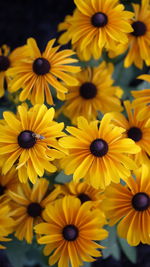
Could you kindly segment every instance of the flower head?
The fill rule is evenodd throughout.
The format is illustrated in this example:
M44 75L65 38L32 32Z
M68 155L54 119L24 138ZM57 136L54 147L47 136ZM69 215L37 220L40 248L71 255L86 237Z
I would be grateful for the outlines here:
M14 167L6 174L4 175L3 176L2 171L0 167L0 202L1 204L4 200L5 201L10 198L8 193L8 189L9 190L15 191L18 186L19 183L18 176L17 172Z
M24 184L20 184L19 189L14 192L9 190L9 196L10 196L13 207L12 211L11 209L11 215L13 219L14 217L15 223L15 235L19 240L23 240L24 239L29 243L31 243L33 238L33 227L38 223L43 221L43 212L47 204L53 202L57 197L58 191L57 189L52 192L49 193L49 183L47 179L42 178L38 180L37 180L36 184L34 184L32 188L29 184L29 183Z
M68 92L66 96L66 101L62 109L65 115L71 119L73 123L77 123L78 116L83 116L90 121L91 120L95 120L98 114L98 111L105 113L111 111L122 111L121 103L119 99L122 94L122 90L118 87L113 85L112 73L113 71L113 64L107 64L104 62L97 67L84 69L79 73L75 75L79 83L79 86L68 87Z
M101 208L101 204L103 197L102 190L98 189L97 189L88 184L84 182L76 182L72 181L68 183L63 184L65 185L60 185L60 194L61 196L70 195L78 198L81 202L81 204L86 203L84 202L90 201L91 203L92 208Z
M139 111L138 118L140 121L144 119L144 118L147 119L149 118L150 110L150 89L144 89L142 90L138 90L140 91L134 90L136 91L131 91L131 92L135 99L134 99L133 103L133 107L139 107ZM150 82L150 75L146 74L138 76L138 79L144 80L148 82Z
M0 126L0 153L1 157L6 158L1 171L5 174L11 169L14 164L16 164L20 181L25 183L29 177L30 181L34 184L38 176L43 176L45 169L49 172L55 172L56 168L50 161L63 156L62 148L58 144L57 138L65 135L62 131L64 124L53 121L54 113L54 108L47 109L46 105L36 105L28 110L26 106L22 105L18 107L18 114L16 115L10 112L4 112L3 115L5 120L5 124Z
M59 79L64 81L66 85L77 85L77 80L69 74L78 72L81 69L77 66L72 66L71 64L78 61L70 57L76 53L71 50L58 51L59 46L53 47L55 39L49 41L44 52L42 54L37 46L36 41L32 38L27 39L27 46L28 56L22 56L18 62L18 64L12 68L6 73L13 78L11 85L10 91L14 92L22 88L19 100L23 101L27 99L31 100L32 104L43 104L46 96L46 100L48 104L53 104L53 101L50 90L49 85L53 86L56 89L58 98L61 98L62 93L66 93L68 89L57 80Z
M17 48L13 51L10 54L10 50L9 46L5 45L2 45L0 48L0 97L2 97L4 95L5 89L9 89L11 80L9 76L7 75L7 71L12 67L15 65L18 60L19 56L19 52L20 53L22 48L21 47Z
M133 31L132 32L128 34L129 40L130 41L126 44L120 44L116 47L116 51L113 51L112 54L116 55L124 53L127 49L127 54L125 58L124 65L125 67L129 67L131 64L135 64L136 67L142 69L143 67L143 62L144 62L148 65L150 65L150 4L149 0L141 0L141 5L137 4L132 4L135 15L135 17L131 19L131 25L133 29Z
M70 37L72 42L73 48L77 50L84 60L89 60L92 56L96 59L100 57L103 48L105 47L107 50L116 48L116 42L124 44L128 42L127 33L132 32L133 30L128 20L133 17L133 13L128 11L124 11L124 5L120 4L118 0L112 1L114 0L94 0L96 1L88 0L82 1L78 0L74 0L77 7L72 17L68 19L69 23L66 25L66 29L68 29L68 34L64 35L63 33L63 43L66 37L66 43Z
M113 184L109 186L106 190L105 195L106 199L104 201L103 205L106 212L107 217L111 226L119 222L118 227L118 234L123 238L127 239L128 243L132 246L137 246L140 242L150 244L150 186L150 182L148 169L143 165L142 170L135 171L135 180L132 176L125 180L127 185L118 184L120 185Z
M7 234L8 235L13 232L15 223L11 217L10 216L10 207L4 203L1 203L0 214L0 242L4 242L7 241L5 242L12 240L9 238L7 238ZM0 244L0 249L5 249L5 247L4 246Z
M62 138L60 141L61 145L69 150L69 155L62 159L62 168L64 168L66 174L70 174L73 173L73 177L74 181L78 182L82 178L94 187L103 189L110 184L110 181L119 182L121 177L125 177L130 175L130 171L137 167L133 161L129 158L128 154L135 154L140 151L140 147L136 145L134 141L128 138L124 138L123 135L125 129L115 126L110 123L111 117L109 113L105 114L101 122L98 121L94 121L90 123L83 117L78 117L78 127L67 127L67 131L72 135Z
M126 137L131 138L141 149L141 150L138 154L134 155L134 158L137 163L141 165L142 163L146 163L144 154L150 155L150 145L149 141L150 131L150 122L149 118L147 119L143 118L143 119L139 121L138 118L138 116L141 111L141 109L137 107L133 109L132 106L132 105L129 101L125 101L124 104L127 114L127 120L126 118L123 114L119 113L112 113L112 118L115 123L115 125L122 127L125 129L126 129L125 136Z
M42 244L46 244L44 251L44 255L49 255L54 249L54 253L50 256L49 260L49 264L52 265L58 261L58 267L64 266L68 267L70 262L72 267L77 267L81 265L83 261L91 262L95 261L94 257L98 257L101 256L101 252L96 249L103 248L93 240L101 240L107 237L107 231L102 228L105 223L105 218L102 213L98 210L90 210L90 203L87 202L82 205L79 199L69 196L67 196L62 199L56 201L54 205L49 204L46 208L44 216L46 222L40 224L35 227L36 233L44 235L38 239L38 243Z

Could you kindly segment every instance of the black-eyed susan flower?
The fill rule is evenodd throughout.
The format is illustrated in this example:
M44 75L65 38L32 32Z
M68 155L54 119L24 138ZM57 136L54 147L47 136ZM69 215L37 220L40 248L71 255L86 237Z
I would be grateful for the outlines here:
M32 104L43 104L46 97L47 104L53 104L53 100L51 94L49 85L53 86L56 89L58 98L61 98L61 94L67 92L67 88L57 80L59 79L64 81L66 85L77 85L77 80L71 76L71 73L76 73L81 69L77 66L70 65L78 61L70 57L75 54L72 50L68 50L58 51L60 46L53 47L55 39L49 41L44 52L42 54L37 46L36 42L33 38L29 38L27 41L28 56L23 57L19 60L17 65L10 69L7 73L9 76L13 78L11 85L10 92L14 92L22 88L20 95L20 101L23 101L27 99L31 100Z
M76 182L72 181L70 182L60 186L60 195L64 196L66 195L70 195L78 198L81 202L81 204L86 203L84 202L90 201L92 205L91 204L92 208L101 208L101 204L103 197L103 191L99 189L97 189L88 184L84 182Z
M15 191L17 188L19 183L18 176L17 172L14 167L5 175L4 174L3 176L2 171L0 167L0 203L1 203L6 200L9 199L8 189L9 190Z
M125 59L125 67L129 67L133 62L138 68L143 68L143 62L144 60L146 64L150 65L150 4L148 0L142 0L141 2L141 6L137 4L133 4L133 8L135 13L135 19L133 19L132 24L131 24L133 28L134 31L130 34L129 39L129 51Z
M128 49L127 54L124 61L124 66L128 68L131 64L135 64L136 67L142 69L143 67L143 62L144 62L148 65L150 65L150 4L149 0L141 0L141 5L137 4L132 4L135 16L134 17L131 21L131 25L133 29L133 32L132 32L128 35L129 39L128 43L124 45L120 44L116 47L116 53L115 51L113 52L117 55L123 53Z
M150 178L149 180L150 174L145 165L140 172L140 170L135 172L135 178L131 177L128 178L125 185L119 184L117 185L112 183L106 190L105 194L106 198L103 203L107 218L109 219L109 223L111 226L119 222L118 227L117 226L119 236L126 239L128 243L132 246L137 246L140 242L150 244Z
M42 244L46 244L44 251L44 255L50 255L53 250L55 252L50 256L49 261L50 266L58 262L58 267L68 267L70 262L72 267L77 267L82 265L83 261L90 262L95 261L94 257L101 257L101 252L97 250L103 247L93 241L105 239L107 236L107 231L102 228L105 223L105 218L100 210L90 210L90 203L87 202L82 205L79 199L70 196L66 196L61 200L56 200L54 206L50 204L46 207L44 217L46 222L40 224L35 227L36 233L44 235L38 239L38 243Z
M18 60L19 56L20 56L21 48L18 48L13 51L10 54L10 48L6 45L2 45L0 48L0 96L1 98L4 94L6 88L8 88L9 90L10 79L7 74L7 70L13 66L15 65Z
M59 24L58 27L58 31L62 32L62 33L59 38L58 41L58 43L63 44L68 43L70 41L71 37L69 37L68 31L67 31L71 25L72 16L71 15L67 15L64 20L64 21Z
M92 56L97 60L101 55L102 49L105 47L108 51L110 48L115 50L116 46L116 42L126 44L128 41L127 33L132 32L133 30L128 20L133 17L133 13L128 11L124 11L124 6L117 1L109 0L104 1L102 0L94 0L96 1L88 0L82 1L78 0L74 0L77 7L72 17L69 21L70 25L68 29L68 33L66 39L67 42L69 37L72 42L74 49L78 49L80 54L85 60L89 60Z
M123 114L119 113L112 113L112 116L113 120L117 126L123 127L125 130L126 128L125 137L131 138L141 149L141 151L137 154L134 157L135 161L140 165L145 162L145 158L144 154L146 153L146 154L150 155L150 121L149 117L148 119L143 118L143 119L139 121L138 118L138 113L141 112L141 109L139 108L138 107L133 109L132 106L132 105L129 101L125 101L124 104L127 114L127 119Z
M7 82L8 84L8 81L6 77L6 70L10 67L10 63L9 54L10 50L8 46L7 45L3 45L0 49L0 96L1 98L4 94L5 90L4 86L5 88L5 83Z
M60 141L60 145L69 150L69 155L62 159L62 167L65 171L66 174L73 174L74 181L78 182L82 178L94 187L103 189L110 184L111 180L112 181L119 183L121 177L125 177L130 175L130 170L137 168L136 164L129 158L128 154L135 154L140 151L140 147L136 145L134 141L128 138L124 138L123 135L125 129L115 126L110 123L111 117L109 113L105 114L101 122L95 121L88 123L84 117L78 117L78 127L67 127L66 130L72 135L62 138Z
M74 124L76 124L78 116L83 116L89 120L95 120L98 114L98 111L105 113L111 111L121 111L122 109L121 103L119 99L122 95L122 91L120 87L113 86L113 81L112 77L113 69L113 64L107 64L104 62L97 67L93 68L88 68L84 69L79 73L75 75L79 83L79 86L68 87L68 92L66 96L66 101L62 108L65 115L71 119Z
M131 92L135 99L134 99L133 103L133 107L139 107L139 111L138 118L139 120L143 120L143 118L148 119L150 116L150 89L145 89L141 90L138 91L136 89L135 91L131 91ZM138 79L144 80L148 82L150 82L150 75L146 74L138 76Z
M30 183L22 184L19 186L19 190L15 192L11 191L8 192L9 195L12 201L13 208L11 211L11 215L13 219L14 217L15 223L15 235L19 240L23 240L24 239L29 243L31 243L33 238L33 227L38 223L43 221L43 212L45 207L48 203L52 202L56 199L57 195L57 189L50 193L49 192L49 184L48 180L42 178L38 180L37 180L36 184L34 184L32 188L29 184Z
M53 108L48 109L45 105L36 105L28 110L26 106L22 105L18 107L18 112L17 116L12 113L7 111L3 113L5 124L0 126L0 153L1 157L6 159L5 160L1 171L5 174L11 169L14 164L18 165L17 166L18 174L20 181L25 183L29 176L29 178L32 183L36 183L37 176L43 176L45 170L51 173L56 171L56 168L50 161L63 156L62 147L59 146L57 138L65 135L62 131L64 124L53 121L54 114L55 112Z
M9 234L13 232L15 223L14 222L12 218L10 216L10 207L4 203L1 203L0 214L0 242L10 241L11 239L7 237ZM0 245L0 249L5 249L5 248L1 243Z
M61 33L58 39L58 43L62 45L66 44L67 43L71 40L72 36L69 32L69 29L73 21L74 16L72 15L67 15L64 20L64 21L59 24L58 27L58 31L62 32ZM78 44L76 44L80 42L79 41L76 43L72 44L73 51L74 50L75 50L77 54L77 55L79 59L84 61L84 58L82 54L83 54L80 50L80 48ZM78 12L76 8L73 13L74 13Z

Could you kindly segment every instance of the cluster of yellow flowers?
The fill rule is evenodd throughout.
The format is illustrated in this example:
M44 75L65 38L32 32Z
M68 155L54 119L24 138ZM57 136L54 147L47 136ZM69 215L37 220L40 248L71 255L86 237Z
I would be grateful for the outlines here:
M120 4L118 0L74 0L76 8L72 16L67 16L64 22L59 25L59 30L66 31L59 37L59 43L63 44L71 40L73 50L69 49L61 50L59 45L55 46L55 39L49 41L44 52L41 53L34 39L30 37L24 46L17 48L11 53L6 45L2 46L0 52L0 96L4 96L6 87L9 100L14 94L17 107L16 115L11 111L5 111L0 124L0 242L9 241L8 234L13 233L20 240L25 239L28 243L32 242L35 232L38 244L46 244L44 251L45 256L50 255L49 264L53 266L57 261L59 267L68 267L70 262L72 267L79 267L83 261L92 262L100 256L102 247L98 241L105 239L109 234L104 228L105 224L114 225L118 223L117 227L119 236L125 238L131 246L137 246L140 242L150 244L150 105L150 89L132 91L133 101L122 101L123 90L115 82L112 77L114 70L113 64L103 61L93 68L88 64L82 69L78 59L86 61L92 58L99 59L104 50L112 57L118 56L127 50L123 66L128 67L133 63L139 68L143 68L143 62L150 66L150 2L146 0L141 0L141 5L133 4L133 12L126 11L124 5ZM57 184L51 182L51 175L62 170L68 175L73 175L73 182ZM62 113L69 118L73 126L64 127L64 123L55 121ZM54 105L56 98L65 102L57 111L48 105ZM137 77L150 82L150 75L144 74ZM102 119L98 119L100 111L103 115Z

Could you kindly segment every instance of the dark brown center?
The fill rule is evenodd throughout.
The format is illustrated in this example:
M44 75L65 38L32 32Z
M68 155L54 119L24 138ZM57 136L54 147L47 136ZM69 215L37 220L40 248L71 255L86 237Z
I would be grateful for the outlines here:
M127 132L128 138L129 138L135 141L136 142L140 141L142 138L142 132L140 128L136 127L131 127Z
M142 36L146 33L147 29L145 24L144 23L140 21L137 21L133 23L132 26L134 30L134 31L130 33L136 37Z
M50 67L51 67L49 61L47 59L43 58L37 58L33 63L33 71L38 75L43 75L47 73L49 73Z
M96 13L91 17L91 21L92 25L98 28L103 27L108 23L108 17L102 12L98 12Z
M1 196L5 193L6 187L1 185L0 186L0 196Z
M42 211L42 208L39 203L33 203L29 204L29 206L27 208L27 212L29 215L30 216L35 218L36 217L40 216Z
M82 193L77 196L80 200L81 202L81 204L82 204L87 201L91 201L91 198L86 194Z
M9 68L10 64L10 61L8 57L1 55L0 58L0 71L5 71Z
M150 199L148 195L145 193L142 192L135 194L132 199L132 205L135 210L139 211L143 211L149 208L150 203Z
M19 134L18 139L18 143L20 147L27 149L31 148L35 145L36 141L36 139L33 132L28 130L24 130L26 131L23 131Z
M90 150L93 155L97 157L102 157L107 154L108 150L108 145L105 140L101 139L97 139L93 141L90 146Z
M87 82L83 83L80 87L80 96L83 98L88 100L89 99L93 99L97 94L97 89L95 85L93 83L89 82Z
M79 232L77 227L71 224L70 225L66 225L63 229L63 233L62 231L64 239L68 241L75 241L77 239Z

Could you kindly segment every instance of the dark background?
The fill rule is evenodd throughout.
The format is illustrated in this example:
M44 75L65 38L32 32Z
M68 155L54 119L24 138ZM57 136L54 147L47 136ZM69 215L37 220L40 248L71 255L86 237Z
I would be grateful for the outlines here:
M37 41L40 48L43 49L46 44L50 39L58 37L57 28L58 23L63 21L64 17L68 14L72 14L72 12L75 6L72 0L0 0L0 45L5 44L9 45L13 49L18 46L25 44L27 37L34 37Z
M60 35L57 32L58 23L62 22L66 14L71 14L75 6L72 0L0 0L0 45L5 44L9 45L13 49L19 46L24 45L28 37L34 37L37 42L39 47L43 50L48 41L53 38L56 38ZM100 259L100 260L93 264L93 267L110 267L124 267L128 266L131 267L135 266L140 267L150 267L150 247L145 245L141 245L137 248L138 254L138 263L135 265L131 264L122 253L122 258L119 262L115 260L111 257L105 260ZM12 267L8 261L4 251L0 251L0 267ZM33 267L41 267L37 265Z

